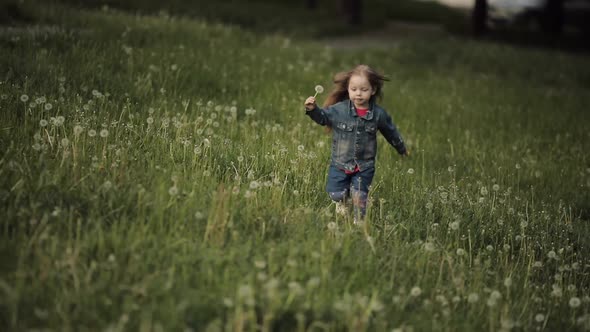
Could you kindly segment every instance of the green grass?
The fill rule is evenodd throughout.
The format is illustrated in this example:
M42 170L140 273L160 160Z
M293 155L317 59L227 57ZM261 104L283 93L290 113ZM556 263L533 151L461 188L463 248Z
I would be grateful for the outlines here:
M0 37L0 198L4 208L0 220L0 330L188 330L229 331L252 330L450 331L495 330L586 330L590 328L589 256L590 183L589 134L586 107L590 103L588 58L563 53L521 49L452 38L434 40L402 39L392 49L342 51L326 48L316 42L262 33L198 19L163 15L136 15L114 10L84 10L30 3L19 5L37 24L2 30ZM380 138L376 173L366 227L354 227L348 217L338 216L324 191L331 137L304 115L302 103L318 83L328 87L333 74L361 62L374 66L389 77L381 104L390 112L413 153L404 161Z

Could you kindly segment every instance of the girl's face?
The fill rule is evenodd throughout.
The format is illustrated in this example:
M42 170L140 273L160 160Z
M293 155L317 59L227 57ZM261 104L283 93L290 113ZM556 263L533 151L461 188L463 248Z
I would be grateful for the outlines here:
M356 108L367 109L369 106L369 102L371 98L376 92L372 87L370 83L366 77L362 75L354 75L350 77L348 87L349 98L354 104Z

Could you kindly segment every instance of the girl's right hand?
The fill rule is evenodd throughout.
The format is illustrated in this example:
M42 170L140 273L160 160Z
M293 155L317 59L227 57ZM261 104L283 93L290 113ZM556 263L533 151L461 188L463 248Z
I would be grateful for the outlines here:
M317 107L315 97L311 97L311 96L306 99L305 104L304 104L307 111L310 111L316 108Z

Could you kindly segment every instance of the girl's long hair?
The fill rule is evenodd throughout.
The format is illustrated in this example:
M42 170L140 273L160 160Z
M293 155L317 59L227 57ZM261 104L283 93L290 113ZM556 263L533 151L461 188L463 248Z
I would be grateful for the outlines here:
M350 78L355 75L365 76L368 80L371 86L376 91L369 101L371 102L382 97L382 89L384 81L390 80L367 65L361 64L349 71L337 73L334 77L334 85L333 89L324 102L323 107L326 108L339 102L348 99L348 87Z
M349 71L337 73L334 77L334 85L333 89L326 99L322 108L326 108L339 102L349 98L348 91L349 80L352 76L357 75L365 76L368 80L372 88L376 91L374 95L371 96L370 102L373 103L375 99L380 99L382 96L382 89L384 81L390 80L367 65L361 64ZM326 126L325 130L328 135L332 132L332 127Z

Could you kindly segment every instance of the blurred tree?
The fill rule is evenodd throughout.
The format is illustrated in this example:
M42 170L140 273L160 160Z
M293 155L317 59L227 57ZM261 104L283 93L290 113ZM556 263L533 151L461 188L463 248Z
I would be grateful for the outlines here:
M362 0L341 0L341 5L345 16L348 23L352 25L359 25L362 21Z
M474 36L480 36L486 33L488 29L487 23L488 17L488 4L487 0L475 0L475 3L473 7L472 14L472 28Z
M563 29L564 21L564 0L546 0L541 19L541 26L545 32L557 35L561 33Z
M310 9L315 9L317 8L317 4L318 4L317 0L306 0L307 8Z

